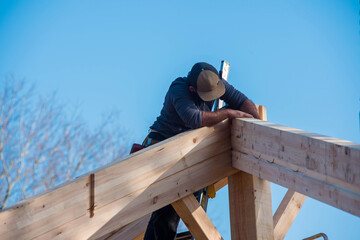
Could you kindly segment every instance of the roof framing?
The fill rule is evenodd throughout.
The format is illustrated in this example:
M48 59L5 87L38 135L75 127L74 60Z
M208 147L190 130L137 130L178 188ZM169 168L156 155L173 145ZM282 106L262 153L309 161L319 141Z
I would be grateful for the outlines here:
M264 121L252 119L234 119L230 127L228 120L211 127L207 127L184 133L157 144L84 175L72 181L22 202L0 212L0 236L7 239L134 239L142 233L151 212L174 202L182 204L179 211L185 211L183 218L189 219L191 232L199 232L198 239L211 239L205 234L207 227L213 229L204 212L194 215L192 209L197 209L192 200L192 193L214 182L216 191L229 182L229 192L232 239L246 235L251 239L282 239L285 235L306 197L309 196L360 217L360 145L354 143L282 126ZM271 197L269 180L290 189L273 217L271 215ZM260 115L266 120L266 111L260 107ZM205 225L198 224L206 221ZM246 228L240 229L245 224Z

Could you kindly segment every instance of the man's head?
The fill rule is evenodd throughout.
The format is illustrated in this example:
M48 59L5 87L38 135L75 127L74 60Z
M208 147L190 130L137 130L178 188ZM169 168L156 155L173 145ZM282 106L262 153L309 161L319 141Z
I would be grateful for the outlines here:
M218 71L211 65L207 63L203 62L199 62L194 65L188 75L188 77L190 84L190 90L194 89L203 101L210 101L218 98L222 96L225 92L225 87L222 81L219 77Z

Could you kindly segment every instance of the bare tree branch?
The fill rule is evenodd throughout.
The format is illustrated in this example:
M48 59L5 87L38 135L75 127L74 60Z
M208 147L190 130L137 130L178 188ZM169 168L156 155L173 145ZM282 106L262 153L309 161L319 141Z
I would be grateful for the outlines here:
M67 114L64 107L57 102L55 95L45 98L35 98L34 86L28 86L25 80L16 80L13 76L0 81L0 86L4 86L0 91L0 186L0 209L21 199L38 193L90 170L101 166L118 158L125 154L124 137L115 114L109 114L95 130L89 129L77 113Z

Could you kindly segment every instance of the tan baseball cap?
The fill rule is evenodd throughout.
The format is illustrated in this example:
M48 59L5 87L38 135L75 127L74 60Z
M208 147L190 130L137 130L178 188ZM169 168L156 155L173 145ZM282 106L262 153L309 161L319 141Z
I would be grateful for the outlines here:
M221 97L225 92L225 87L223 83L220 79L215 73L210 70L202 70L199 75L197 81L197 92L201 99L205 101L211 101Z
M188 75L189 80L191 86L195 87L196 90L200 98L204 101L211 101L216 99L222 96L225 92L225 88L224 84L220 78L218 72L215 67L207 63L203 62L199 62L194 65Z

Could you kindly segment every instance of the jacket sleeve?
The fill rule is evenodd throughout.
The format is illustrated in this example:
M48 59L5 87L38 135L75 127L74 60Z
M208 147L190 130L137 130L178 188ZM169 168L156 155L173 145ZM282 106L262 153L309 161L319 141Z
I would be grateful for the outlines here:
M222 80L225 86L225 93L220 99L226 102L227 105L232 109L239 110L242 104L248 99L246 95L241 92L233 87L233 86L226 81Z
M186 127L192 129L201 128L202 116L201 110L197 107L192 98L191 93L190 91L181 87L173 86L171 97L172 103L178 115L183 122Z

